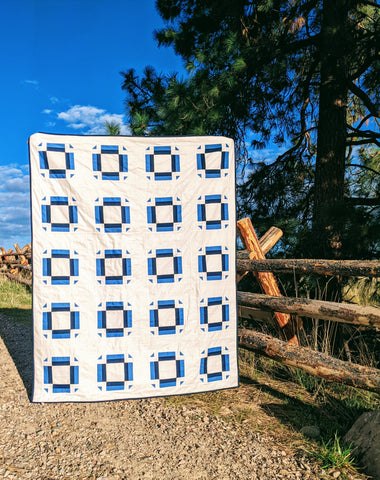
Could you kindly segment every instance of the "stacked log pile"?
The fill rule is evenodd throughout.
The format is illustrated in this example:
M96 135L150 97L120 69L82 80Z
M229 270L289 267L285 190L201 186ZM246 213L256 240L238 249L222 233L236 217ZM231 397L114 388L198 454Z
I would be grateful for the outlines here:
M1 246L0 249L0 275L12 280L31 286L31 273L32 275L31 258L32 254L31 249L31 244L27 244L21 249L17 243L14 245L14 249L11 248L7 250Z

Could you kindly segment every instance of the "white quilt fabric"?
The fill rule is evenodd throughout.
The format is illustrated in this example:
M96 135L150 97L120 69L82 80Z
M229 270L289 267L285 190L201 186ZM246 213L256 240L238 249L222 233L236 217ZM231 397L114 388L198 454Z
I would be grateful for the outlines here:
M34 402L97 401L184 394L236 387L238 383L237 352L235 245L235 185L233 140L222 137L132 137L54 135L38 133L30 137L31 192L32 202L34 365Z

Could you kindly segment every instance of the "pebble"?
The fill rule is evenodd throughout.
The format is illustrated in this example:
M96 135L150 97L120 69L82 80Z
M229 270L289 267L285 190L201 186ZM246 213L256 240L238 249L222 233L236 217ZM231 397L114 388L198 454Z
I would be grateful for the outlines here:
M176 405L161 399L93 403L33 404L29 401L26 388L30 391L32 382L32 338L31 329L13 322L0 314L0 414L0 478L41 480L64 480L72 478L83 480L138 480L142 479L185 480L276 480L281 476L287 479L317 480L321 475L321 468L319 464L298 451L284 452L273 434L253 433L248 424L240 424L222 420L222 415L234 415L229 407L222 407L219 415L206 414L200 407Z

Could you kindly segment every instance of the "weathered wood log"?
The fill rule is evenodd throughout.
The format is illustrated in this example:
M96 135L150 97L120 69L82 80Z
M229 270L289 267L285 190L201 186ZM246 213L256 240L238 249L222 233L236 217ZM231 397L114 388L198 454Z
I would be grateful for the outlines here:
M272 226L259 240L259 244L262 252L264 256L268 253L273 246L279 241L283 234L282 230L276 227ZM243 273L237 273L237 284L250 272L247 271ZM250 253L249 250L244 250L248 253Z
M261 249L260 244L253 226L249 218L244 218L237 222L238 231L243 244L249 251L248 255L250 259L266 259ZM255 275L261 287L266 294L274 296L282 296L273 273L267 272L254 272ZM286 339L290 342L298 345L298 339L294 332L291 321L290 315L278 312L275 312L274 315Z
M21 260L21 264L24 265L28 265L29 262L28 262L27 258L23 255L19 246L16 242L14 245L14 247L15 249L18 254L20 254L19 259Z
M21 250L21 254L22 253L24 254L29 252L30 254L31 252L31 243L26 244Z
M16 252L12 252L12 256L18 257L23 256L25 256L27 258L31 258L31 253L21 251L23 250L21 249L20 253ZM0 253L0 259L6 257L10 255L10 253Z
M238 333L239 346L265 356L289 366L301 369L313 375L324 379L329 382L334 382L341 383L366 390L380 393L380 370L342 361L323 353L315 351L279 340L265 334L251 330L241 329Z
M20 263L14 262L12 262L8 263L7 261L7 265L8 265L12 267L16 267L20 269L20 268L28 271L31 271L31 266L29 265L24 265Z
M7 251L5 253L5 249L2 247L0 247L1 250L4 255L3 260L10 265L10 264L16 260L16 258L14 255L13 249L11 248ZM14 268L14 267L10 269L10 274L15 275L17 275L19 272L18 268Z
M283 231L280 229L274 226L272 226L259 240L259 242L262 252L264 256L270 251L273 246L275 246L280 239L283 235Z
M380 308L343 303L313 300L301 298L270 296L239 291L237 291L237 297L239 305L254 307L266 311L276 311L327 320L375 328L380 328Z
M1 254L3 258L7 261L10 261L10 256L13 252L13 249L9 249L7 252L4 247L0 247Z
M240 251L237 254L237 268L238 272L244 272L248 270L256 272L292 272L304 274L312 274L352 276L380 277L380 260L365 261L357 260L335 260L313 259L250 259L248 252Z

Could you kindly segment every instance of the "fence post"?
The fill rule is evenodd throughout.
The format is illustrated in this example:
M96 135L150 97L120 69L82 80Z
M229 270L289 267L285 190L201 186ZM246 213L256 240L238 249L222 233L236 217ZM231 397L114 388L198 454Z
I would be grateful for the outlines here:
M237 221L238 231L244 246L250 252L249 255L250 259L265 259L265 255L264 255L254 228L249 218L245 218ZM258 280L261 287L267 295L276 296L282 296L275 277L271 272L254 272L254 274ZM274 314L277 322L289 343L299 345L298 339L293 329L290 315L285 313L275 312Z

